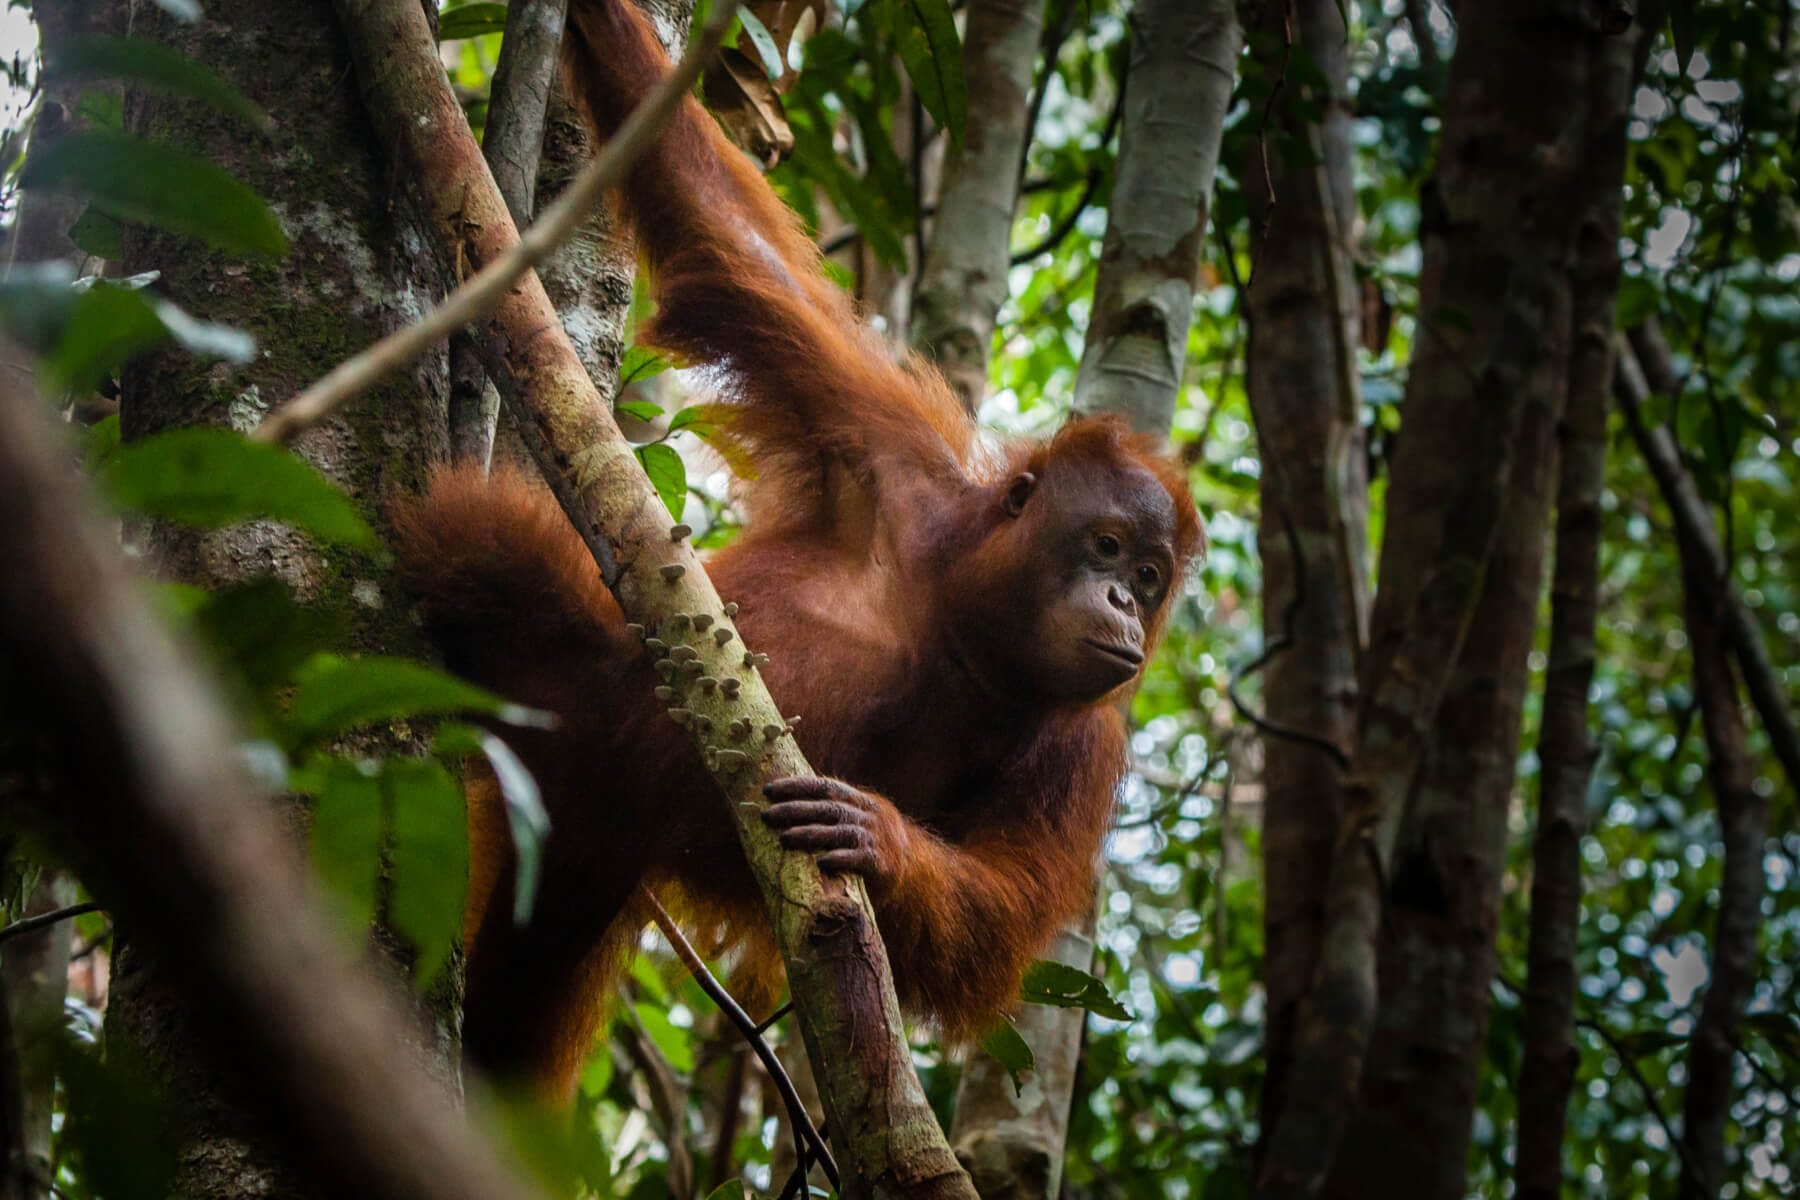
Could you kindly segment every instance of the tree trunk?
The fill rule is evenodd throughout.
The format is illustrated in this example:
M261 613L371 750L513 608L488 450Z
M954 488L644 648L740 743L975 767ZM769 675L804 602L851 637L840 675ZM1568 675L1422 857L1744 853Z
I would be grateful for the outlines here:
M203 362L171 349L145 356L125 373L121 423L127 440L186 424L221 424L248 433L268 410L365 345L415 318L443 286L414 210L393 176L347 79L352 68L337 21L325 0L245 0L221 15L186 26L145 10L136 13L133 33L156 37L263 103L276 125L266 138L200 105L138 95L127 97L127 124L134 132L178 143L225 167L272 203L292 244L279 263L233 261L169 234L133 229L126 235L126 271L160 270L160 290L195 315L253 331L261 352L242 368ZM294 1195L295 1187L261 1153L240 1109L219 1098L213 1076L195 1052L182 1005L156 962L136 950L125 930L116 964L106 1032L134 1044L195 1116L180 1185L187 1196ZM352 615L355 648L405 654L425 650L409 609L395 593L385 566L364 555L324 549L286 528L258 521L209 534L162 526L143 531L148 548L163 575L213 585L272 573L291 586L303 602L338 605ZM382 499L393 492L418 490L431 463L445 457L447 376L441 352L383 386L367 401L303 436L295 448L350 495L373 526L383 528ZM454 1088L458 1058L453 981L419 1015L417 1052Z
M1627 113L1637 43L1641 28L1601 45L1588 87L1587 142L1580 195L1587 207L1577 234L1572 300L1572 344L1564 418L1558 430L1559 469L1550 637L1539 742L1540 792L1534 839L1515 1179L1521 1200L1554 1200L1562 1194L1565 1118L1578 1055L1575 1045L1576 953L1581 897L1580 842L1596 749L1589 728L1588 692L1594 671L1599 581L1600 497L1604 486L1613 353Z
M1552 455L1547 444L1564 383L1554 363L1567 339L1567 264L1575 216L1566 199L1578 150L1569 114L1581 112L1593 36L1580 0L1472 8L1459 31L1436 179L1427 188L1418 336L1395 459L1371 640L1359 677L1358 735L1327 892L1325 928L1311 990L1302 1010L1285 1102L1258 1174L1264 1196L1310 1196L1330 1172L1329 1195L1459 1195L1493 951L1493 899L1541 554Z
M957 1096L951 1143L983 1200L1050 1200L1059 1194L1066 1140L1086 1018L1085 1010L1028 1004L1017 1020L1017 1030L1032 1050L1036 1064L1017 1091L1005 1069L987 1054L972 1054L964 1069ZM1047 957L1085 970L1092 970L1094 945L1092 920L1084 929L1064 929Z
M1546 530L1557 460L1555 433L1569 385L1572 220L1622 187L1623 155L1590 155L1595 88L1606 86L1605 114L1624 109L1628 69L1595 83L1604 41L1581 4L1553 13L1471 17L1462 24L1452 69L1437 182L1447 213L1440 290L1422 289L1420 322L1427 325L1412 372L1388 508L1391 515L1382 568L1384 605L1390 578L1408 579L1407 550L1421 522L1433 522L1433 477L1487 451L1467 443L1458 409L1467 396L1453 326L1465 322L1477 337L1501 321L1502 286L1520 255L1544 256L1557 265L1542 300L1543 314L1499 529L1479 600L1398 829L1389 882L1379 967L1382 1004L1364 1072L1362 1096L1326 1196L1371 1196L1401 1180L1419 1196L1462 1197L1496 959L1501 879L1530 648L1536 629ZM1581 166L1569 183L1579 198L1550 200L1575 212L1544 223L1539 246L1528 246L1520 217L1549 198L1525 192L1530 165L1547 154ZM1609 269L1587 283L1606 294L1592 301L1601 313L1611 311Z
M47 1045L45 1034L63 1027L73 923L64 919L39 931L11 938L0 952L0 995L4 995L10 1032L20 1047ZM33 1182L26 1193L40 1198L50 1194L43 1185L50 1177L55 1075L27 1053L22 1056L23 1071L19 1079L19 1121L17 1149ZM45 866L18 918L38 916L75 903L74 879L60 869Z
M970 98L963 142L948 153L930 243L914 298L910 333L913 346L935 361L972 415L984 396L997 313L1007 294L1011 229L1020 181L1019 164L1025 150L1027 101L1042 28L1045 0L985 0L970 7L963 49L963 68Z
M1330 94L1302 96L1326 115L1318 133L1286 103L1241 168L1251 212L1252 275L1245 300L1249 342L1246 382L1263 463L1260 528L1265 646L1284 645L1267 664L1262 690L1264 715L1272 725L1308 734L1348 753L1355 736L1359 647L1366 620L1366 474L1355 354L1357 313L1346 284L1353 270L1345 234L1352 221L1346 34L1335 0L1268 0L1255 11L1254 71L1287 96L1301 87L1287 76L1289 49L1281 35L1293 22L1300 44L1325 79ZM1272 736L1265 745L1263 840L1267 1066L1262 1102L1265 1131L1282 1106L1294 1024L1317 959L1334 835L1342 814L1343 765L1321 747ZM1296 163L1275 146L1276 137L1299 138L1323 152L1316 163Z
M1684 1172L1679 1193L1681 1200L1715 1200L1726 1177L1725 1132L1730 1123L1738 1029L1757 977L1770 805L1756 787L1757 766L1749 748L1735 677L1720 619L1719 581L1700 573L1697 555L1683 549L1683 580L1695 695L1700 708L1708 755L1708 778L1714 794L1724 854L1710 975L1699 1017L1687 1045L1688 1082L1684 1098L1682 1135Z
M1713 1200L1725 1179L1724 1135L1730 1116L1737 1032L1756 977L1765 876L1763 862L1768 831L1768 802L1755 788L1756 764L1749 750L1733 667L1729 626L1733 606L1742 607L1729 578L1719 572L1723 559L1714 528L1665 428L1647 426L1641 408L1649 393L1644 370L1629 352L1621 352L1617 382L1621 406L1633 436L1656 474L1672 510L1681 563L1695 696L1700 708L1708 752L1708 776L1714 795L1725 852L1710 977L1698 1022L1689 1038L1681 1152L1684 1169L1679 1192L1682 1200ZM1659 391L1675 389L1663 354L1651 358ZM1651 351L1665 350L1653 328L1638 332Z
M1198 134L1222 129L1234 86L1242 35L1232 0L1138 0L1129 18L1129 68L1117 169L1074 407L1082 413L1109 411L1123 414L1137 431L1166 433L1172 422L1175 396L1182 380L1194 290L1219 152L1219 137Z

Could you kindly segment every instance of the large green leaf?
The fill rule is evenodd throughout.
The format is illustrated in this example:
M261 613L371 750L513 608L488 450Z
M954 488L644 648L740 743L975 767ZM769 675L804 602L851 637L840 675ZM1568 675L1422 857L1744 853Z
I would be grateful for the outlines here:
M1089 973L1073 966L1051 960L1038 960L1028 968L1021 983L1021 996L1026 1002L1057 1007L1080 1008L1114 1020L1129 1021L1133 1019L1132 1014L1108 992L1103 982Z
M504 700L494 694L423 663L373 654L349 658L319 653L294 674L296 689L287 719L287 733L292 745L305 746L358 727L405 718L472 713L490 715L515 724L545 726L548 715Z
M636 454L646 473L672 516L679 520L686 500L687 484L685 463L674 449L662 442L636 448Z
M98 74L122 79L137 89L193 98L265 130L273 124L267 114L230 84L194 60L159 43L147 39L104 35L74 37L58 54L58 69L71 75Z
M195 319L174 304L134 288L102 281L73 289L68 297L43 297L49 307L33 320L46 320L60 313L61 321L50 343L37 347L44 353L44 366L53 387L73 391L89 390L135 355L172 336L186 349L204 356L245 363L254 355L255 340L244 331Z
M466 38L485 34L503 32L506 19L507 5L500 3L471 3L448 9L439 14L438 39L445 41Z
M377 539L348 499L308 464L283 449L250 441L227 430L209 427L190 427L167 432L124 447L105 474L103 482L117 504L127 510L211 529L254 517L279 521L325 541L367 549L377 548Z
M433 980L448 959L461 930L468 883L468 844L463 792L454 778L438 762L397 757L386 762L382 775L383 789L392 814L391 873L388 914L394 929L414 944L416 978L423 984Z
M948 132L954 142L961 143L967 116L968 100L961 59L961 46L949 0L881 0L878 12L922 104L941 128Z
M261 198L218 166L174 147L109 130L93 129L59 138L29 155L22 180L25 186L68 190L88 197L100 210L121 220L134 221L197 237L211 246L229 253L278 257L286 251L286 237L275 215Z
M988 1034L982 1042L982 1050L996 1060L1007 1072L1017 1094L1022 1093L1022 1074L1035 1068L1035 1057L1029 1045L1008 1018Z
M336 900L353 930L362 934L375 919L383 837L380 770L373 764L333 758L317 760L291 774L289 787L311 796L310 848L314 869Z

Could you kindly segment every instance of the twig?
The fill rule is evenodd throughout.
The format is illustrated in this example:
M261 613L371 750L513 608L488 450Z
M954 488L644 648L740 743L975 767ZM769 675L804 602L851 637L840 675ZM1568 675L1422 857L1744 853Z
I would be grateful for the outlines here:
M392 373L401 369L463 327L489 314L516 282L573 234L604 193L621 181L637 158L651 145L717 49L736 12L738 0L720 0L694 46L619 127L617 132L552 206L518 240L508 252L488 264L423 319L392 334L338 366L285 405L267 415L251 436L258 441L284 443Z
M640 886L640 895L646 904L656 925L695 980L751 1045L758 1058L774 1080L794 1125L798 1159L804 1164L809 1154L821 1165L834 1189L841 1187L837 1165L820 1132L813 1124L790 1078L755 1023L711 972L650 889Z
M1035 245L1012 255L1009 260L1011 265L1019 265L1055 248L1073 231L1082 213L1086 210L1098 188L1103 172L1097 167L1090 167L1086 175L1082 190L1071 210ZM1128 79L1129 55L1121 60L1115 97L1096 152L1103 153L1113 141L1121 123Z
M100 905L93 902L83 902L22 919L0 928L0 943L32 933L65 920L100 910Z

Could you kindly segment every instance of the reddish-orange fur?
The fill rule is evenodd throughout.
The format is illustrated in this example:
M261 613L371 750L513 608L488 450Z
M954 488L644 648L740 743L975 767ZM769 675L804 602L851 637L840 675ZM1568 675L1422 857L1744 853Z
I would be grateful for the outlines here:
M802 716L798 742L815 769L886 799L879 818L906 848L875 904L904 1005L962 1039L1013 1005L1022 968L1091 900L1095 866L1126 757L1116 695L1069 705L975 678L951 645L955 621L1003 630L1041 573L1025 523L1006 524L1006 481L1027 470L1040 481L1031 503L1052 506L1094 480L1147 472L1176 503L1171 559L1178 571L1199 547L1199 525L1179 470L1113 420L1074 421L1046 443L983 450L953 395L929 367L895 360L819 268L813 245L752 166L690 99L632 174L623 199L654 281L659 313L640 337L690 364L708 364L758 476L746 485L747 532L707 562L720 594L737 602L744 641L773 657L763 675L784 712ZM759 898L717 794L688 739L649 695L656 680L578 538L544 488L504 469L489 479L463 467L441 470L425 496L398 508L402 558L452 666L504 694L561 714L558 731L509 734L537 776L553 819L535 917L524 929L511 923L510 854L491 783L471 788L473 875L466 1044L477 1063L567 1091L592 1038L606 981L643 922L631 902L641 881L675 896L691 919L744 945L752 976L774 965ZM609 133L668 67L640 16L622 0L574 0L566 55L571 76L601 134ZM1143 616L1151 645L1166 617L1167 604Z

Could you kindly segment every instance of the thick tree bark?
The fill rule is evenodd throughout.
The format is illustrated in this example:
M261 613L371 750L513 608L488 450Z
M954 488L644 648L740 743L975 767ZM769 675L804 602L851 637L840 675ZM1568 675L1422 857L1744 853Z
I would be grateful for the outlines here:
M1265 645L1283 644L1264 671L1263 714L1273 725L1311 735L1348 753L1354 743L1359 649L1366 623L1366 472L1355 356L1357 311L1347 284L1353 273L1346 232L1355 214L1349 163L1346 35L1336 0L1267 0L1254 10L1255 72L1283 90L1278 119L1257 138L1241 170L1251 211L1252 274L1245 299L1249 334L1247 383L1263 464L1260 530ZM1265 742L1263 839L1267 1072L1261 1102L1266 1131L1282 1107L1295 1020L1317 961L1334 835L1342 814L1343 765L1320 747L1273 736ZM1329 95L1303 94L1325 114L1322 129L1290 116L1293 94L1302 87L1289 76L1289 31L1326 80ZM1294 163L1276 149L1276 136L1297 137L1322 151L1318 163Z
M1549 455L1546 448L1562 373L1546 378L1545 347L1566 338L1566 271L1575 214L1565 200L1577 154L1569 115L1581 111L1593 35L1580 0L1475 8L1463 22L1447 100L1443 144L1426 223L1418 339L1393 472L1372 637L1362 670L1358 736L1330 878L1319 965L1299 1024L1286 1098L1260 1171L1259 1192L1269 1196L1310 1196L1337 1162L1334 1195L1459 1194L1469 1109L1424 1112L1423 1095L1461 1106L1470 999L1464 981L1491 968L1492 944L1424 965L1460 982L1438 1011L1393 979L1411 947L1447 945L1451 918L1479 928L1494 880L1491 849L1504 833L1504 782L1494 758L1493 728L1510 729L1523 677L1517 611L1536 612L1535 549L1542 544ZM1382 994L1413 1002L1420 1053L1408 1058L1398 1003L1379 1011L1383 1040L1372 1044ZM1387 1114L1395 1076L1421 1092L1409 1129ZM1483 800L1463 805L1443 781L1452 765L1483 782ZM1453 765L1446 753L1467 737L1484 752ZM1435 920L1447 936L1417 943L1409 931ZM1390 892L1400 926L1383 939L1383 904ZM1367 1104L1358 1103L1365 1054L1374 1062Z
M155 37L216 72L266 109L275 127L265 136L197 104L134 95L127 98L127 124L134 132L180 144L226 167L273 204L293 247L280 262L244 263L197 251L189 241L151 230L127 231L125 270L161 272L158 288L191 313L253 331L262 350L250 364L232 368L167 349L144 357L124 374L121 424L128 440L183 424L223 424L248 433L269 408L368 342L415 318L443 285L415 212L400 192L347 79L351 67L337 23L326 0L248 0L206 20L184 25L142 8L132 17L134 35ZM190 1196L291 1195L293 1186L255 1148L264 1132L246 1126L241 1107L220 1101L212 1071L194 1044L211 1032L188 1024L189 1003L171 987L160 962L135 947L128 928L120 938L106 1036L132 1041L190 1111L195 1138L185 1151L182 1188ZM284 527L258 521L211 533L157 526L142 533L162 574L213 585L272 573L291 586L303 602L336 605L352 615L355 647L405 655L426 649L409 609L396 594L385 566L368 556L324 549ZM379 531L384 496L421 486L430 463L445 458L447 379L444 356L437 353L377 391L367 404L306 433L295 448L348 493ZM420 1016L413 1050L434 1065L445 1088L456 1087L455 981L448 983Z
M1168 431L1183 372L1194 291L1219 151L1219 135L1234 87L1242 37L1233 0L1138 0L1130 14L1128 80L1117 170L1075 399L1078 412L1121 412L1140 432Z
M1579 195L1586 208L1577 236L1572 282L1572 339L1565 413L1558 430L1559 469L1550 635L1539 744L1540 786L1534 841L1515 1181L1521 1200L1554 1200L1562 1194L1565 1117L1578 1056L1575 1045L1576 951L1581 899L1580 842L1584 829L1587 794L1596 752L1589 728L1588 691L1594 671L1599 581L1600 499L1605 477L1609 400L1611 389L1628 100L1640 27L1600 46L1588 86L1587 141Z
M914 297L910 334L913 346L935 361L972 415L984 396L997 313L1007 294L1011 227L1020 184L1018 164L1025 150L1027 103L1043 22L1045 0L983 0L970 6L963 46L963 69L970 97L963 143L948 153L929 246Z
M784 853L760 819L760 784L769 777L812 773L790 737L750 765L724 732L735 718L778 728L781 718L758 675L743 663L742 641L701 639L694 648L706 674L742 679L742 692L681 701L708 720L688 722L764 891L821 1089L848 1196L965 1197L974 1194L944 1139L910 1062L888 964L861 881L823 881L809 855ZM529 272L503 298L477 331L484 365L514 412L515 422L628 619L647 627L665 627L674 613L709 615L724 634L732 625L690 545L673 536L666 512L560 328L547 293ZM417 0L338 0L368 108L402 177L415 185L429 214L430 239L443 262L466 262L478 270L516 244L518 236L436 58L435 44Z
M281 814L239 774L238 738L217 701L159 621L66 462L67 449L43 418L41 400L8 384L0 399L0 559L0 670L19 683L6 718L41 738L64 790L19 814L60 845L110 908L129 922L136 945L172 998L167 1009L205 1035L179 1043L143 1040L175 1084L200 1073L199 1052L226 1083L216 1107L241 1112L273 1140L295 1172L322 1186L319 1193L410 1200L509 1200L533 1195L461 1118L452 1095L420 1052L414 1022L397 1011L400 989L356 958L319 902ZM230 1190L220 1170L193 1171L181 1196L298 1194L294 1183L268 1188L266 1173L246 1165ZM222 1154L228 1143L206 1135L201 1144Z

